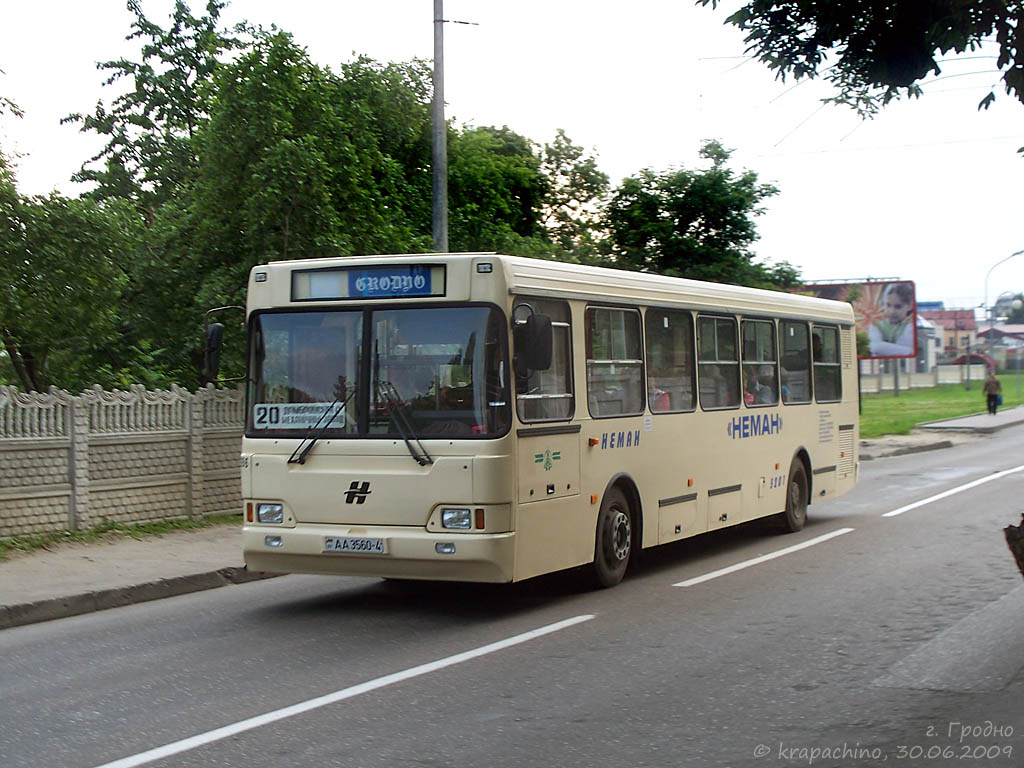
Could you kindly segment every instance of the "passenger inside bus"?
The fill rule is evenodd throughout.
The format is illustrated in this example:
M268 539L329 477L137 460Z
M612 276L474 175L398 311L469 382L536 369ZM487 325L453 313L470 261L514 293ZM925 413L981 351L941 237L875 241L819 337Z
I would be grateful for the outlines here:
M758 366L752 365L746 367L744 375L744 400L747 405L762 405L775 404L778 399L776 391L774 369L772 365L764 365Z

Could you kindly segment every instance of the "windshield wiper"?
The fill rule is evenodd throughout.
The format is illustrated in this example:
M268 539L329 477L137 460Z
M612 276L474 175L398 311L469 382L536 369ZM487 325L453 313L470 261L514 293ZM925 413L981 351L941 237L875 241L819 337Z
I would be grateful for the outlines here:
M295 463L304 464L306 456L315 444L331 425L340 413L344 412L346 406L358 389L353 388L352 392L345 398L327 421L321 426L324 419L339 402L338 397L332 402L309 431L302 439L286 463Z
M391 420L395 424L409 451L411 456L422 466L433 463L433 459L427 452L401 408L401 397L393 383L378 380L378 393L386 402ZM413 439L418 449L413 446Z

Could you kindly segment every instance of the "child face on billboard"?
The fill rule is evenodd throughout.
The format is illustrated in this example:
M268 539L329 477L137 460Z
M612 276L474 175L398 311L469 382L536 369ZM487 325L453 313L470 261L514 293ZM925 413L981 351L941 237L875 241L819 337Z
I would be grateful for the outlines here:
M912 308L911 302L904 300L897 291L890 290L886 294L884 301L884 312L886 319L891 323L896 324L906 320L910 313Z

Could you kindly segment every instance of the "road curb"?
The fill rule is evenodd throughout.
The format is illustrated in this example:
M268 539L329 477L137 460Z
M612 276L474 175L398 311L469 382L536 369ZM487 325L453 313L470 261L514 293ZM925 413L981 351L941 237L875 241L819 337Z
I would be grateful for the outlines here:
M1000 422L988 423L988 415L984 412L980 412L951 419L920 423L916 427L933 433L948 432L989 434L1024 423L1024 418L1016 418L1021 414L1013 414L1013 420ZM969 419L980 419L987 423L970 425L964 424ZM1010 409L1011 413L1017 409ZM1002 418L1006 418L1005 414Z
M937 442L899 448L873 455L871 454L860 453L860 461L868 461L877 459L918 453L948 448L953 447L953 442L949 440L946 440Z
M918 425L922 429L928 430L934 433L943 432L973 433L986 434L990 434L1010 427L1019 425L1022 422L1009 422L1011 423L997 424L989 426L971 427L945 426L931 426L927 424Z
M184 576L158 580L141 584L82 593L71 596L52 598L20 604L0 606L0 629L15 627L155 600L236 584L277 577L284 574L249 571L244 567L224 567L217 570Z

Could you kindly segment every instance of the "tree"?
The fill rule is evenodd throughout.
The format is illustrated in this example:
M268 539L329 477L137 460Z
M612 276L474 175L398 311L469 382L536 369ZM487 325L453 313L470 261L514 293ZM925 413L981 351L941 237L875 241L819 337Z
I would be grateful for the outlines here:
M108 346L126 360L134 356L162 376L169 371L186 387L200 382L202 316L209 307L243 303L248 271L256 264L274 260L389 252L421 252L430 249L430 129L431 73L424 61L382 64L363 57L342 65L338 72L316 65L286 32L239 27L244 40L216 30L223 2L207 1L205 16L192 15L184 0L177 0L166 30L143 17L139 0L129 0L135 18L131 38L143 40L141 59L107 62L99 67L111 73L107 84L127 78L133 88L109 108L99 103L94 114L68 118L109 138L104 149L75 176L96 183L90 199L131 201L145 225L133 251L119 261L126 276L119 324ZM549 255L551 248L540 217L548 187L531 142L507 129L450 129L452 245L459 248Z
M423 192L429 200L429 145L423 137L429 129L429 96L420 85L426 74L421 65L381 65L364 58L343 67L341 76L314 64L288 33L260 33L251 48L217 74L210 118L197 135L198 174L189 209L195 220L197 270L218 284L206 295L238 302L251 266L271 260L423 250L429 245L429 209L422 205Z
M468 128L449 134L449 226L451 249L457 251L484 251L495 250L518 255L550 255L551 248L542 221L542 208L548 192L548 182L540 171L540 161L530 140L504 126L500 128L488 127Z
M147 19L141 10L141 0L127 0L128 9L136 16L127 40L143 39L140 62L123 59L98 63L98 69L109 72L106 86L128 78L132 89L115 100L109 108L100 101L91 115L71 114L61 122L80 123L82 132L92 131L108 137L106 146L74 175L72 180L96 183L92 196L98 199L118 198L131 200L150 217L157 206L171 198L195 174L196 160L192 139L208 112L210 94L207 87L218 65L218 56L241 45L241 40L218 30L220 13L227 3L216 0L208 0L204 16L194 16L184 0L175 0L170 26L165 29Z
M1007 315L1006 324L1024 324L1024 294L1019 293L1012 296L1006 307Z
M86 199L70 199L54 194L45 197L23 198L18 195L9 176L0 183L0 268L5 276L0 303L0 341L17 378L26 390L41 391L52 385L76 389L94 383L115 383L97 380L96 372L104 368L112 374L120 366L108 356L107 343L116 334L121 293L126 279L117 259L131 249L132 217L124 206L116 203L106 206Z
M564 254L585 259L596 252L597 231L599 227L601 207L608 192L609 182L608 176L597 168L597 157L586 154L583 148L572 143L562 129L558 129L555 140L544 147L540 171L547 179L548 194L543 206L543 224L549 237Z
M782 78L824 77L839 89L832 101L848 104L867 116L899 96L921 96L920 81L930 74L940 74L939 58L945 54L975 51L992 37L1000 48L996 62L1006 93L1024 102L1024 50L1019 43L1024 15L1024 5L1003 0L922 0L912 3L889 2L882 0L834 0L830 2L809 2L805 0L752 0L726 19L746 33L747 49ZM987 108L995 99L994 89L978 105ZM719 0L697 0L698 5L717 7Z
M770 268L755 262L750 247L757 238L753 219L762 212L761 202L777 193L776 187L758 182L755 172L745 171L737 175L726 165L731 153L715 141L707 141L701 151L701 157L712 161L708 170L681 169L659 173L648 170L624 180L613 193L605 212L604 223L608 233L606 251L614 264L632 269L688 278L757 286L790 287L798 283L796 272L788 263Z

